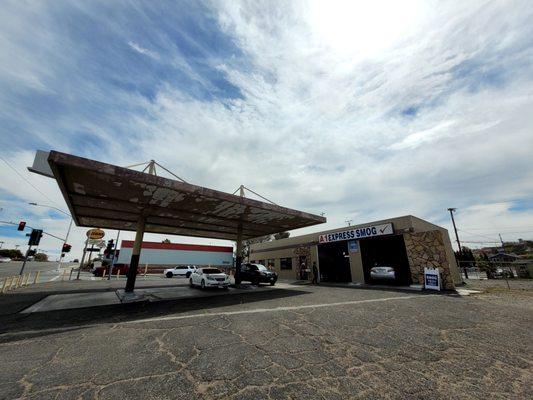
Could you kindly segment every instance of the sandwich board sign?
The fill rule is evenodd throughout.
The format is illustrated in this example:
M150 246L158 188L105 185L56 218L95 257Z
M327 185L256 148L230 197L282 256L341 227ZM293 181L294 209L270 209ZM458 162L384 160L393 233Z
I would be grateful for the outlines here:
M424 288L430 290L435 290L440 291L441 289L441 279L440 272L439 268L435 269L424 268Z

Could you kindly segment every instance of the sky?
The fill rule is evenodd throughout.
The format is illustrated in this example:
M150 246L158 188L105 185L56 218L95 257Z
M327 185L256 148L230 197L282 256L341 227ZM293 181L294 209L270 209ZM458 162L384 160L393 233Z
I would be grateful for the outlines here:
M411 214L453 230L447 208L457 207L456 220L463 244L476 248L500 240L533 239L533 1L520 1L296 1L9 1L4 1L0 15L0 221L24 222L64 238L70 218L50 208L31 206L30 201L67 210L56 181L27 172L36 149L56 150L123 166L154 159L189 182L232 193L241 183L281 205L327 216L328 224L291 233L310 232ZM26 237L10 225L0 225L2 247L25 246ZM80 256L86 228L74 227L69 242L74 246L68 259ZM60 249L61 241L45 235L40 247L54 258ZM217 240L171 237L171 241L220 244ZM146 240L162 240L159 235L146 235ZM116 232L106 231L106 239L115 238ZM134 234L123 232L121 238L132 239Z

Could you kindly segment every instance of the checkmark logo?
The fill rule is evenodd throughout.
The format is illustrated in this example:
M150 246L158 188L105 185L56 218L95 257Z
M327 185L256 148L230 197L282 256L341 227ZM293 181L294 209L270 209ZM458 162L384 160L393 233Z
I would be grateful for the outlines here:
M384 233L387 228L386 226L385 228L381 229L380 230L381 233Z

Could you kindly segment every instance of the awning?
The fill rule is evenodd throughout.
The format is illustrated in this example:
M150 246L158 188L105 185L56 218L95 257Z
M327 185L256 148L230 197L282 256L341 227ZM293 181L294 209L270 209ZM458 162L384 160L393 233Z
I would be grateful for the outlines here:
M243 197L113 165L58 152L52 150L47 160L58 183L76 225L80 226L135 231L140 217L144 216L146 223L144 232L236 240L239 228L242 229L242 239L246 239L314 225L326 222L325 217Z

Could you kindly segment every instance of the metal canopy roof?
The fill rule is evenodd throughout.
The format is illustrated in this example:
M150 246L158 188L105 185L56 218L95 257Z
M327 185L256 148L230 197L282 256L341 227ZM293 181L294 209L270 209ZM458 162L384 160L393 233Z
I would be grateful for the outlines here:
M202 187L113 165L58 152L51 151L48 161L76 224L82 226L134 231L141 216L146 218L145 232L236 240L239 226L242 226L242 239L246 239L314 225L326 222L324 217Z

